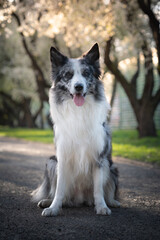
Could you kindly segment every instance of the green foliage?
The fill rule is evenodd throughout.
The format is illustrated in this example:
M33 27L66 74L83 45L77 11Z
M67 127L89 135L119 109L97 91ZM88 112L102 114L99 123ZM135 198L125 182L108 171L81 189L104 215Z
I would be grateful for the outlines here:
M153 137L149 137L141 139L138 138L138 134L136 130L117 130L113 132L113 156L119 156L131 159L148 162L152 163L156 163L160 164L160 131L158 131L158 136L157 138ZM52 130L27 129L21 128L16 128L0 127L0 136L6 136L20 138L31 141L34 141L46 143L52 143L53 141L53 135Z

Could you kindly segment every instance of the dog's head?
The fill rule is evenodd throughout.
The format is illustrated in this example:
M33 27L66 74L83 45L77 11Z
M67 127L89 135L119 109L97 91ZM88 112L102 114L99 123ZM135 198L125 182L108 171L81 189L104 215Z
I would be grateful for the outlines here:
M57 103L61 103L66 100L73 98L74 102L77 106L82 106L85 101L85 97L88 95L93 95L96 100L100 100L100 90L101 82L99 79L100 75L99 52L98 44L96 43L88 52L81 57L76 59L72 59L65 56L58 51L53 47L51 47L50 52L50 56L52 67L52 79L54 83L54 87L56 98Z

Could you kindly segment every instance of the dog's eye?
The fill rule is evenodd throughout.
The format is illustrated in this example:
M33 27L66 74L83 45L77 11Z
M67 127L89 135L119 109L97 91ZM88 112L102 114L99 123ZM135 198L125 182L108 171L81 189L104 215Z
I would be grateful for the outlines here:
M89 77L90 73L89 70L84 70L82 73L83 76L85 77Z
M72 78L73 76L73 72L67 72L64 74L64 78L66 78L68 80Z

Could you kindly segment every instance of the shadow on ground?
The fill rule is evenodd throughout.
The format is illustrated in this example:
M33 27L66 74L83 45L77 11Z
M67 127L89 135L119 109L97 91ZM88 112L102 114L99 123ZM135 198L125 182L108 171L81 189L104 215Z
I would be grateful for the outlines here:
M61 215L56 217L48 218L41 217L41 209L37 208L35 204L31 203L30 198L30 193L38 184L42 178L45 159L55 152L52 145L27 142L19 140L4 138L0 138L0 239L28 240L41 239L91 239L123 240L137 239L158 240L160 235L160 196L159 192L160 186L160 169L148 164L140 163L120 158L115 158L115 161L119 168L120 174L120 197L122 205L120 209L112 209L112 216L98 216L94 213L94 209L89 207L71 208L64 208Z

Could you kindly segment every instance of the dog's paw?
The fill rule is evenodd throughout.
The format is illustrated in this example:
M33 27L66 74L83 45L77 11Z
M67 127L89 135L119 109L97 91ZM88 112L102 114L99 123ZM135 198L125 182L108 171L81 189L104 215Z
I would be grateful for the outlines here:
M96 214L101 215L110 215L111 214L111 210L106 206L100 206L96 207Z
M113 200L107 204L111 207L117 208L121 206L119 205L121 205L119 201L115 200Z
M53 216L57 216L59 214L60 210L59 208L45 208L42 213L42 216L49 217Z
M50 206L52 202L52 200L50 199L44 199L40 201L39 201L37 205L39 208L46 208Z

